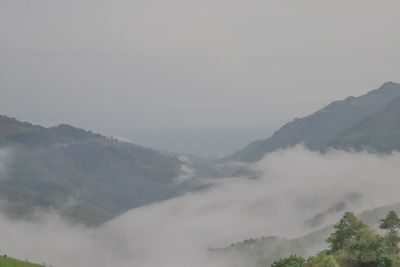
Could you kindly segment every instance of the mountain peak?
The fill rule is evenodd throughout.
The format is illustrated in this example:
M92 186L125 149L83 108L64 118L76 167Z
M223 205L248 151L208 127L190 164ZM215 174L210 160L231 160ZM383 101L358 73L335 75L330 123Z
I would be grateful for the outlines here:
M396 83L391 81L388 81L384 83L377 89L375 90L391 90L396 89L397 91L400 86L400 83Z
M49 128L52 131L58 134L76 139L78 140L90 138L99 138L103 137L102 135L93 133L92 131L88 131L83 129L72 126L68 124L59 124L59 125Z
M400 83L395 83L391 81L390 81L383 83L380 87L367 93L366 95L374 95L378 94L385 95L390 95L390 96L394 94L397 95L400 89Z
M392 86L399 86L400 84L400 83L396 83L392 81L388 81L384 83L381 87Z

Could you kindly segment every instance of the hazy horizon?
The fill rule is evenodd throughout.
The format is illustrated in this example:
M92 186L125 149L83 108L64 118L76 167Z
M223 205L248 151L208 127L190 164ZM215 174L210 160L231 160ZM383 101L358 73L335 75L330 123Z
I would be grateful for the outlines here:
M346 266L399 266L400 204L400 65L400 0L253 0L247 1L231 0L0 0L0 114L45 127L67 124L104 135L100 136L67 127L46 129L22 123L0 116L0 238L0 267L4 265L74 267L189 267ZM264 142L251 142L269 137L284 125L282 129ZM381 90L359 97L388 83Z
M400 156L399 152L384 156L371 154L364 152L349 152L332 150L325 154L308 150L300 145L289 149L273 152L257 163L250 165L251 169L260 173L258 179L250 179L243 177L210 180L212 187L178 197L133 209L128 211L98 227L89 228L82 225L70 224L60 218L57 211L39 211L35 220L27 221L23 220L15 221L8 218L0 211L0 234L6 242L0 245L0 249L9 255L36 262L44 262L60 267L73 266L77 267L98 266L135 266L146 267L163 266L167 267L206 266L218 267L237 266L255 266L246 258L232 258L227 254L220 258L214 258L207 254L207 248L227 247L231 244L251 238L259 238L263 236L276 236L288 239L301 236L337 221L345 210L358 212L398 202L398 192L400 164ZM306 222L315 218L328 211L315 226ZM331 210L342 202L343 210ZM320 244L321 249L327 245Z
M308 114L338 99L353 95L358 96L378 87L386 81L399 81L400 57L400 37L397 33L399 1L374 1L364 0L325 2L311 0L297 1L182 1L97 1L91 0L75 1L21 1L1 0L0 5L0 67L1 113L23 120L48 126L65 123L113 136L129 138L135 143L173 152L190 152L205 156L219 156L233 152L251 141L268 136L285 122Z

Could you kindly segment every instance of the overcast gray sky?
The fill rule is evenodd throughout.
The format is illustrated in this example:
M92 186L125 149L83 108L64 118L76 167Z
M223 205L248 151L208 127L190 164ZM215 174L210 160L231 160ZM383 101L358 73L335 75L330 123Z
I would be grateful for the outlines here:
M231 152L256 139L266 137L281 124L298 116L303 116L335 100L351 95L358 95L379 87L384 81L400 81L400 1L340 0L331 1L293 0L250 0L246 1L224 0L133 0L129 1L59 0L0 0L0 113L49 126L64 122L109 135L127 137L139 144L175 151L193 152L206 155Z

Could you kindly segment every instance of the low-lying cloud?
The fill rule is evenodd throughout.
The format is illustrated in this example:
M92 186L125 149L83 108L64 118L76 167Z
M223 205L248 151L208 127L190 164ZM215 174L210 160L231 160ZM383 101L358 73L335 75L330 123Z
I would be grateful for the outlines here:
M53 214L42 215L41 219L35 222L11 221L4 217L0 217L0 235L2 239L0 251L19 258L52 264L57 267L120 266L152 267L157 266L191 267L204 266L227 267L224 262L209 259L207 255L207 247L222 247L244 239L271 235L284 236L289 238L302 235L316 227L320 227L333 222L341 216L344 210L359 211L400 201L398 190L400 183L400 153L384 156L374 155L366 153L333 151L324 154L309 151L300 146L294 148L272 153L251 168L260 175L258 179L237 178L215 179L213 188L132 210L98 228L89 228L69 225ZM316 225L311 225L306 222L320 214L327 215Z
M4 179L8 177L8 167L9 165L12 161L13 157L13 153L12 149L7 148L4 148L0 149L0 180Z

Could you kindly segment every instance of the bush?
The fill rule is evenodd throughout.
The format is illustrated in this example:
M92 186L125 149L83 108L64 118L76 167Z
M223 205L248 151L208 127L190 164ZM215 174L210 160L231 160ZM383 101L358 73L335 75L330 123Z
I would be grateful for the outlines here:
M297 257L296 255L292 255L287 258L281 259L278 261L274 262L271 266L272 267L303 267L305 263L305 259L301 257Z
M332 255L328 255L324 252L322 252L317 255L318 256L310 257L304 267L340 267L336 260Z

